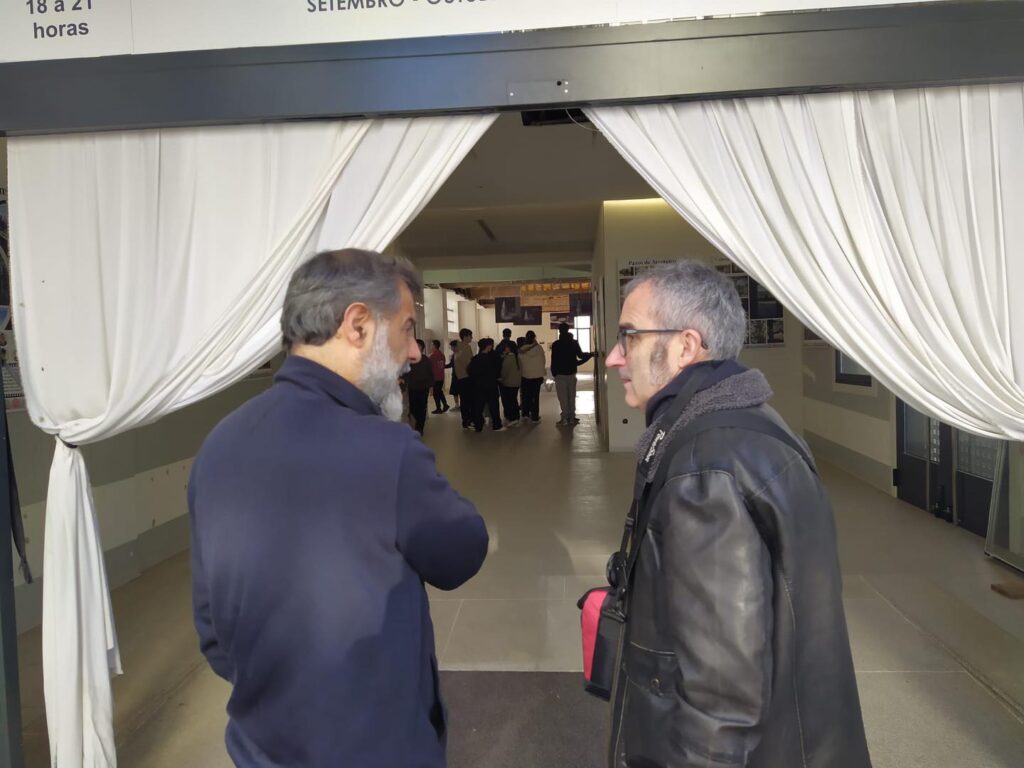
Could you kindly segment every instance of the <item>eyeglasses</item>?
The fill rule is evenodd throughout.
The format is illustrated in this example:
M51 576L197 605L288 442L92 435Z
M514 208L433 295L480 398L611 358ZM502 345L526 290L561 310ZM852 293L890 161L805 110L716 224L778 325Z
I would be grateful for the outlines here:
M645 329L619 328L617 335L617 342L619 350L624 357L628 354L628 340L633 337L642 334L672 334L685 332L690 329ZM701 345L704 350L709 349L708 344L702 340Z

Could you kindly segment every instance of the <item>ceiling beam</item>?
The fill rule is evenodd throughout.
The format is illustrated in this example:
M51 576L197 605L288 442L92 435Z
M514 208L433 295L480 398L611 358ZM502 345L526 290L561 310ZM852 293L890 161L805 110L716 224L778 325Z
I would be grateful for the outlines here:
M449 269L421 269L424 283L432 285L452 285L501 282L525 282L555 279L591 279L592 269L589 265L577 269L553 266L533 266L494 268Z
M518 250L503 254L455 253L450 252L446 255L424 256L424 250L402 247L402 252L423 270L454 269L485 269L522 266L541 267L545 266L552 267L565 266L575 268L584 267L589 270L593 259L593 247L584 250L566 251L526 252ZM431 253L444 253L443 249L431 249Z

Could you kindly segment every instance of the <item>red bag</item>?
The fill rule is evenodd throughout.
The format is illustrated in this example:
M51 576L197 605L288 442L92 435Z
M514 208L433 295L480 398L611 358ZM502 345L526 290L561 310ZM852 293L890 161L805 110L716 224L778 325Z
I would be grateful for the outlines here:
M590 590L581 597L577 604L581 611L582 652L584 668L585 690L603 699L610 699L614 679L615 663L620 639L624 626L624 618L618 609L619 601L611 587L598 587Z

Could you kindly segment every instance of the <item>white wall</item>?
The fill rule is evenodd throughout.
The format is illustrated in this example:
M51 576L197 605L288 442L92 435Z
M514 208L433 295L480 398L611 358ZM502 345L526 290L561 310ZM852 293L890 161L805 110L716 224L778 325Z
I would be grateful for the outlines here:
M826 344L805 345L803 360L804 435L818 460L840 465L851 474L887 493L894 494L892 471L896 464L895 396L876 381L868 388L835 383L835 350Z
M481 338L488 337L494 339L496 343L500 336L498 326L496 322L495 313L493 308L485 307L477 305L477 333L474 338L478 341Z
M459 329L466 328L473 331L474 339L479 338L478 327L477 305L476 302L463 300L458 303Z
M605 336L609 345L616 336L619 307L618 269L630 259L692 259L711 263L721 258L721 254L661 199L629 201L609 201L604 203L597 248L603 255L603 287L605 310ZM803 429L802 328L798 321L786 312L786 342L783 346L745 350L739 359L746 365L761 369L775 392L771 403L798 435ZM644 414L626 407L623 389L617 375L607 375L608 446L613 451L631 451L644 428Z
M595 330L594 346L599 352L594 361L595 380L597 389L596 402L599 432L603 446L609 447L609 408L607 372L602 355L607 355L609 348L607 331L609 310L605 276L607 257L603 233L605 218L603 206L598 220L593 263L592 282L595 290L593 323ZM612 311L618 311L616 306Z
M446 326L446 310L444 289L436 288L424 288L424 326L421 331L421 336L429 348L434 339L442 340L442 347L446 344L448 336Z

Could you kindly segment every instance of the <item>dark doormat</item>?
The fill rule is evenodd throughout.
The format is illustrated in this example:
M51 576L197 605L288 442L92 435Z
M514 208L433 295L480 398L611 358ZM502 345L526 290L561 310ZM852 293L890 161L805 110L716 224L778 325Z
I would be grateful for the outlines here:
M580 673L482 672L441 672L442 689L449 711L448 768L600 768L605 764L610 705L584 692Z

